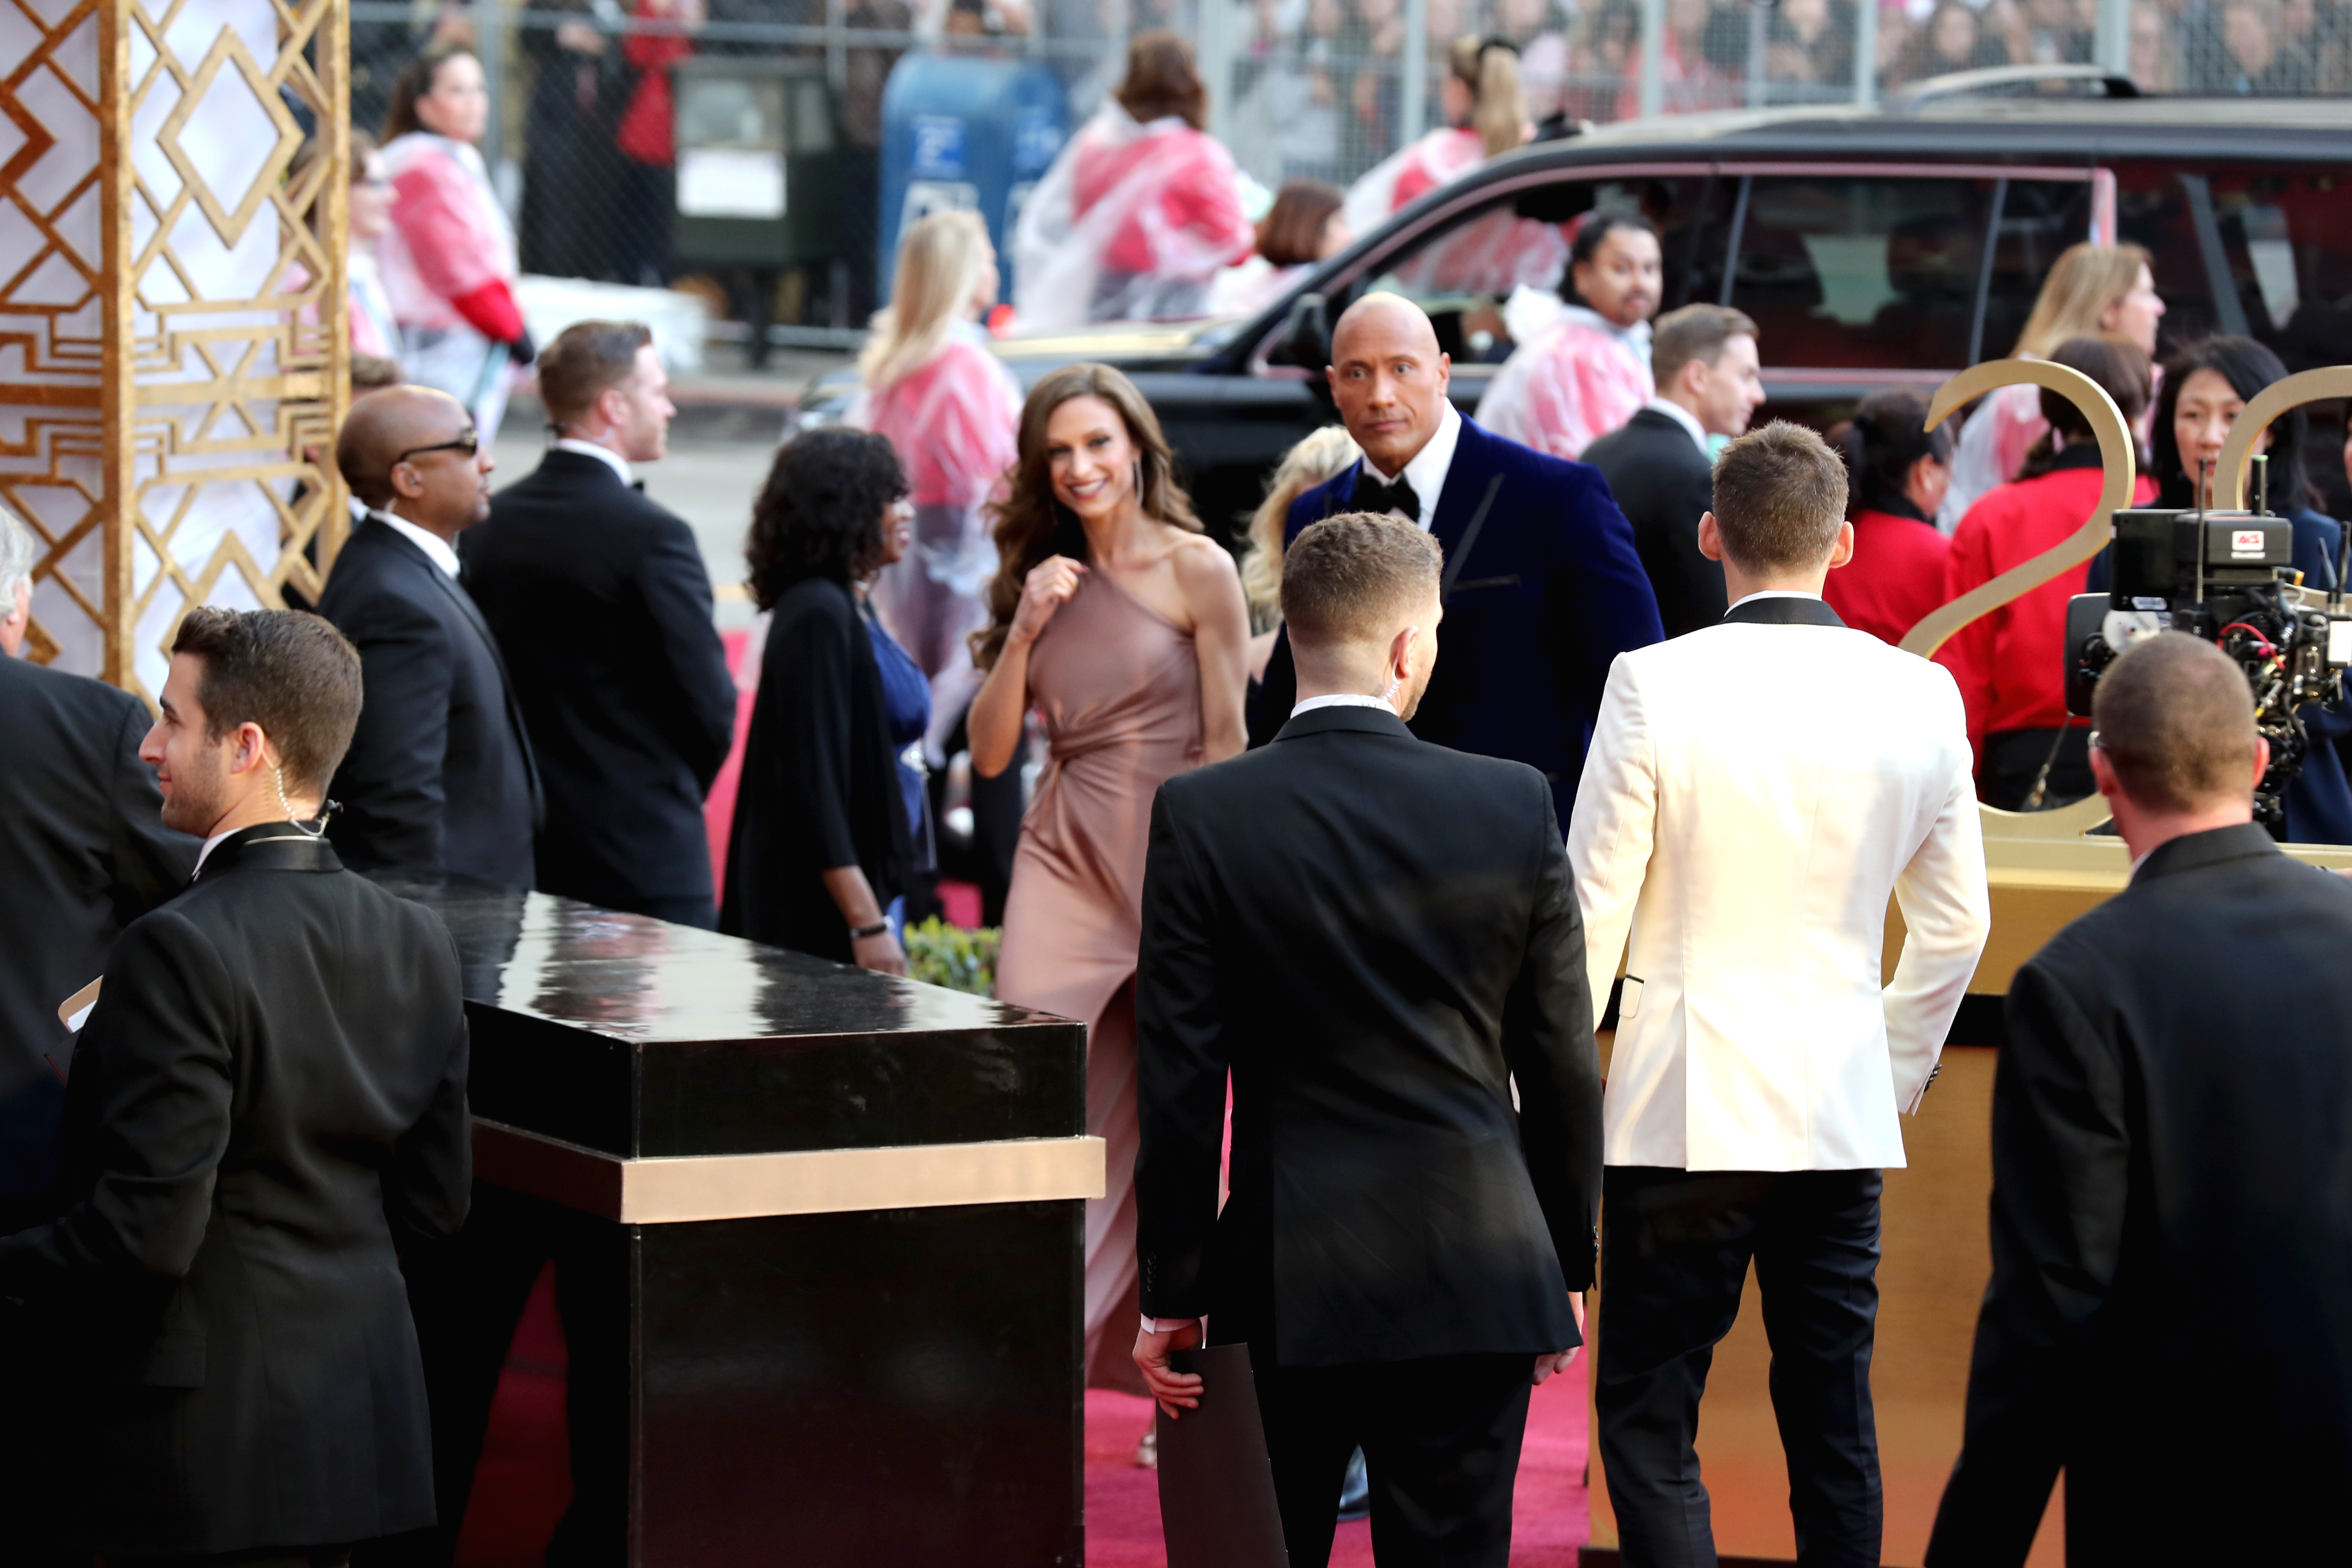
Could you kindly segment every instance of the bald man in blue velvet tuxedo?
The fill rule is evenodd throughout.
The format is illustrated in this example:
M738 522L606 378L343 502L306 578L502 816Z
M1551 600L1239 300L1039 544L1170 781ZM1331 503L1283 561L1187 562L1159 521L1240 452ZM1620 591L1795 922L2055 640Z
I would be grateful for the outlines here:
M1447 398L1451 365L1425 313L1396 294L1370 293L1349 308L1337 322L1327 375L1338 410L1365 458L1293 503L1285 542L1323 518L1355 510L1403 516L1432 534L1444 549L1446 649L1411 728L1419 738L1457 750L1526 763L1546 775L1560 821L1569 819L1593 721L1615 656L1664 639L1657 602L1630 526L1595 468L1550 457L1494 435L1457 412ZM1266 672L1252 745L1267 742L1293 706L1296 676L1286 637L1279 638Z

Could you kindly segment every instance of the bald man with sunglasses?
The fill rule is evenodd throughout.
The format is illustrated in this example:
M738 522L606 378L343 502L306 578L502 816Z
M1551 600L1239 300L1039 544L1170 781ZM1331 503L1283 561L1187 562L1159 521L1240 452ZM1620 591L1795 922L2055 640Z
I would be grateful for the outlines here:
M488 516L492 458L465 406L445 394L413 385L385 389L354 405L337 445L337 466L366 513L336 559L318 609L356 646L362 658L364 698L356 734L328 793L343 805L329 830L346 865L376 877L454 878L526 890L534 884L533 839L541 797L534 758L495 639L458 578L457 535Z

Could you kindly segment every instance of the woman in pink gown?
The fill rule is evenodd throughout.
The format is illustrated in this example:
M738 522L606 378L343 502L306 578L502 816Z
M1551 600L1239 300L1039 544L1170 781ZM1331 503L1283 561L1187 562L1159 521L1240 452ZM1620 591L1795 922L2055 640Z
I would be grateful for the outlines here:
M1085 1347L1089 1384L1144 1392L1129 1353L1138 1314L1133 1173L1138 1143L1133 981L1139 942L1141 890L1152 798L1166 777L1242 751L1248 616L1233 559L1205 535L1171 471L1170 450L1149 405L1122 374L1083 363L1046 375L1025 400L1010 496L996 510L1000 568L990 593L991 626L972 637L975 660L987 674L968 719L974 769L992 777L1013 763L1029 708L1042 711L1050 745L1049 761L1024 824L1008 899L997 980L998 998L1087 1022L1088 1130L1108 1142L1108 1196L1088 1203L1086 1226Z

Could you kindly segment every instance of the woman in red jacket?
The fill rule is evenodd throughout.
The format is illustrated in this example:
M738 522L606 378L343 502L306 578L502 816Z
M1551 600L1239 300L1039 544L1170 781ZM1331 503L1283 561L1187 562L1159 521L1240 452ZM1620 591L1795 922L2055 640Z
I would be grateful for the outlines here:
M1950 477L1951 438L1946 426L1926 430L1927 405L1911 394L1889 390L1864 398L1839 439L1849 475L1849 518L1856 531L1853 558L1831 574L1822 595L1844 623L1895 645L1930 611L1945 602L1945 577L1950 542L1933 524Z
M2069 717L2063 703L2064 621L2068 598L2085 590L2087 561L1960 629L1936 656L1957 678L1977 753L1979 798L1988 805L2011 811L2053 808L2094 793L2087 760L2088 720ZM2086 416L2070 400L2045 390L2041 404L2051 431L2028 455L2019 479L1986 493L1965 514L1952 538L1943 595L1948 601L2055 546L2081 527L2095 508L2102 485L2101 455ZM2084 374L2105 389L2129 426L2147 406L2152 369L2137 343L2113 338L2075 337L2058 346L2049 359ZM2133 504L2147 505L2156 497L2156 484L2142 473Z

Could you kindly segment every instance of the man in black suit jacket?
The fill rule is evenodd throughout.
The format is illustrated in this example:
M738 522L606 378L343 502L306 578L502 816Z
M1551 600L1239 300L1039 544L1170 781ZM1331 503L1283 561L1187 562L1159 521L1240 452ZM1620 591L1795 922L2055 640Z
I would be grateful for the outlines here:
M196 840L162 826L160 795L136 752L152 721L145 706L124 690L23 659L37 545L26 527L0 508L0 734L8 738L0 774L0 1236L42 1222L53 1215L72 1037L58 1018L58 1005L97 976L121 927L184 888L196 854ZM8 1521L10 1563L34 1568L73 1562L68 1522L55 1504L66 1465L47 1417L57 1397L55 1351L40 1339L0 1339L0 1385L11 1390L14 1416L0 1424L0 1518Z
M353 405L337 446L337 462L354 496L370 510L334 561L319 608L358 647L365 671L366 700L353 740L329 793L342 806L330 831L341 857L355 870L431 879L451 876L521 889L533 886L532 835L542 806L535 760L496 641L457 577L457 536L488 514L488 476L495 465L464 406L444 393L408 385L378 392Z
M1309 527L1286 555L1283 596L1302 697L1273 745L1170 781L1154 802L1138 988L1141 1147L1137 1168L1142 1325L1134 1355L1171 1415L1217 1394L1170 1371L1168 1351L1197 1342L1205 1314L1218 1342L1249 1344L1291 1563L1314 1568L1328 1560L1342 1471L1360 1443L1369 1462L1374 1535L1382 1561L1503 1566L1530 1385L1566 1363L1580 1342L1581 1292L1593 1279L1601 1100L1580 921L1549 787L1533 769L1424 744L1405 727L1436 662L1440 549L1411 524L1356 513ZM1228 1069L1234 1095L1230 1203L1218 1214L1219 1160Z
M714 924L713 881L702 805L732 742L738 697L716 629L709 574L688 524L643 495L630 465L661 458L672 414L664 371L647 329L638 324L585 321L564 330L539 357L540 391L560 435L535 472L494 498L488 523L465 536L466 583L499 644L541 768L548 806L536 853L540 889L697 927Z
M111 1562L281 1563L433 1520L425 1387L394 1250L453 1232L464 1215L471 1157L466 1101L467 1036L454 943L434 916L345 871L311 822L360 707L360 661L328 624L301 612L198 609L182 622L156 723L141 752L159 772L167 824L206 838L194 887L131 924L117 942L71 1069L62 1212L56 1222L0 1240L0 1299L10 1303L10 1335L44 1337L75 1382L74 1427L48 1435L83 1477L95 1546Z
M1376 291L1351 304L1335 327L1328 376L1336 405L1365 459L1297 498L1286 522L1288 539L1317 521L1355 510L1402 516L1425 529L1446 553L1443 589L1450 649L1411 726L1415 736L1450 748L1534 765L1551 784L1557 815L1568 816L1609 669L1617 654L1661 640L1656 605L1628 527L1597 470L1502 439L1459 415L1449 400L1450 363L1425 313L1402 297ZM1278 637L1265 675L1251 744L1263 745L1281 728L1296 687L1287 632Z
M1636 547L1656 595L1665 634L1669 638L1719 623L1728 605L1722 566L1698 548L1698 521L1712 508L1710 436L1736 437L1745 432L1753 413L1764 401L1755 323L1745 313L1718 305L1695 304L1670 312L1656 321L1651 356L1658 394L1624 426L1591 443L1581 458L1601 470L1633 529Z
M0 508L0 733L8 739L0 771L0 1234L46 1217L57 1173L70 1036L58 1020L58 1006L101 972L108 949L125 924L180 891L194 864L197 842L161 823L161 796L137 750L152 721L142 702L119 688L32 663L20 657L29 619L30 577L37 549L26 525ZM0 1463L0 1492L8 1488L7 1467Z
M2311 1562L2326 1555L2352 1489L2352 886L2283 854L2252 817L2251 791L2268 763L2242 672L2210 644L2169 633L2131 648L2098 679L2092 768L2137 866L2126 889L2063 929L2011 980L1993 1108L1992 1279L1981 1308L1969 1387L1964 1443L1926 1555L1938 1568L2022 1563L2062 1468L2069 1564ZM2179 1437L2207 1433L2185 1480Z

